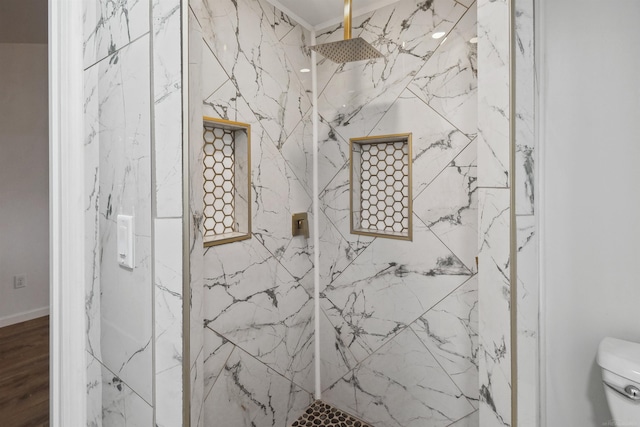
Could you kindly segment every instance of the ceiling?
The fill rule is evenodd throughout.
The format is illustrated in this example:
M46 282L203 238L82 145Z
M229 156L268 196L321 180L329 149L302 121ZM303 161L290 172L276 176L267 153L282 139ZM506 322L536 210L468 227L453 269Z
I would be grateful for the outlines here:
M48 4L47 0L0 0L0 43L41 43L46 44L48 37Z
M289 15L301 24L309 29L320 29L342 22L344 1L342 0L266 0L273 4L278 8ZM358 16L400 0L352 0L353 16Z

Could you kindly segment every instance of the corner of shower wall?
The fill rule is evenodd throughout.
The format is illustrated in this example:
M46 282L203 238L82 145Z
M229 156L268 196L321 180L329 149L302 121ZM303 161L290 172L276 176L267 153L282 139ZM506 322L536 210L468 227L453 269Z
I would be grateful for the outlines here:
M264 0L190 1L189 16L189 72L190 196L189 205L193 217L190 260L191 290L191 422L192 426L241 425L247 416L258 425L290 425L312 401L313 384L313 282L312 247L305 238L291 236L291 214L311 210L311 106L308 77L298 70L309 68L308 31ZM251 128L251 193L252 233L250 239L204 248L200 220L203 213L203 116L249 124Z
M84 4L85 126L87 209L85 225L87 244L86 312L87 320L88 425L147 425L170 426L180 425L182 396L182 185L180 154L182 147L181 28L179 0L158 2L125 0L116 4L101 0L85 0ZM116 259L115 218L120 213L134 216L135 265L130 271L120 267Z

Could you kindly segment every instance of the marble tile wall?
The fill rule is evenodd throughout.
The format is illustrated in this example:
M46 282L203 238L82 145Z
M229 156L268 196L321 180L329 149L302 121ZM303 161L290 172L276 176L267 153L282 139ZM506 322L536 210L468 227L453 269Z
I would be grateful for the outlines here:
M511 290L510 270L512 266L510 258L511 209L510 190L511 173L509 164L510 154L510 42L510 9L508 0L478 0L478 114L479 132L478 136L479 270L478 274L479 292L479 361L480 395L479 422L483 427L512 425L511 412L512 405L511 398L512 375L511 368Z
M147 34L97 62L85 72L85 104L86 142L88 162L87 168L95 177L87 182L94 183L88 190L88 222L94 227L95 233L88 236L93 253L89 271L94 271L87 294L89 352L143 398L148 404L152 403L153 354L152 284L151 157L149 36ZM134 233L135 267L131 270L120 268L116 258L116 218L118 214L134 215Z
M477 49L472 39L476 37L476 2L403 0L354 19L354 35L367 39L386 56L378 61L337 64L318 58L320 198L321 374L322 399L378 427L477 425L478 410L478 290L476 265L478 217L477 166ZM348 141L350 137L401 133L413 132L414 237L412 242L352 235L349 228ZM341 39L340 26L317 32L318 43ZM445 36L436 40L431 35L443 31Z
M518 356L518 425L524 427L534 427L539 425L538 418L539 395L538 384L539 373L538 354L538 315L539 311L538 250L535 204L535 161L536 157L535 116L536 80L534 58L535 51L534 38L534 2L530 0L516 0L516 54L515 58L516 72L516 168L515 172L517 240L518 257L517 261L518 291Z
M311 127L310 122L311 97L300 69L310 68L309 53L303 47L308 44L309 32L264 0L191 0L190 5L190 53L192 146L196 148L191 154L192 180L191 204L195 218L201 218L202 182L199 147L203 115L251 124L252 198L252 236L250 240L203 248L199 224L196 220L191 258L192 311L195 300L204 301L201 314L192 318L192 337L204 334L202 351L192 348L192 425L283 426L291 424L312 401L313 383L313 273L311 240L291 236L291 214L311 211Z
M190 329L190 353L189 358L191 395L190 400L191 407L190 412L191 426L196 427L204 427L204 399L205 395L204 384L204 331L203 327L204 289L204 263L202 219L203 211L202 199L204 194L203 187L203 176L201 170L193 165L200 165L203 160L203 153L199 143L202 138L202 89L204 82L202 76L204 65L202 61L202 30L192 10L189 8L189 90L189 160L190 164L189 177L189 218L190 230L189 243L190 301L189 305Z
M85 229L87 233L87 283L86 291L88 383L87 387L88 425L99 426L151 425L153 421L152 358L152 302L151 177L151 148L149 66L149 36L145 35L102 58L85 70L85 129L87 200ZM118 213L133 214L135 218L135 269L129 270L119 268L116 258L115 221Z
M183 247L182 142L183 127L182 108L182 47L181 0L151 0L152 25L151 30L152 75L154 175L153 189L154 193L154 296L155 394L155 426L160 427L181 426L183 417Z
M87 232L87 285L86 289L89 425L120 426L179 426L182 415L182 224L181 166L182 132L180 30L180 1L123 1L115 3L102 0L86 0L84 4L85 126L87 201L85 228ZM124 269L118 265L116 257L116 219L118 214L134 215L134 269Z

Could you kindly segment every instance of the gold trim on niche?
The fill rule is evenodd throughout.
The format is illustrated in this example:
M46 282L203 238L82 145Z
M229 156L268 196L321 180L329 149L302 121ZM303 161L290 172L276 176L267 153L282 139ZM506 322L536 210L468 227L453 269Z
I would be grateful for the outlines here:
M401 133L385 135L350 138L349 168L350 200L350 230L351 234L361 235L373 237L380 237L401 240L412 241L413 237L413 227L412 170L413 157L412 152L412 133ZM408 180L407 191L407 205L408 215L402 219L408 219L407 233L394 232L365 229L356 227L354 223L354 216L358 213L354 211L354 183L354 145L370 145L394 143L403 143L407 145L407 174ZM361 206L358 206L358 211L361 212Z
M247 218L246 223L246 231L239 231L221 234L216 238L210 235L208 241L206 236L204 237L205 241L203 243L204 247L208 247L250 239L252 235L252 222L251 205L252 201L251 194L251 125L246 123L211 117L207 116L203 116L203 128L209 125L214 128L232 131L245 131L247 136L246 151L247 176L246 195L247 204L246 211ZM235 162L233 166L235 176ZM205 218L201 224L204 224ZM223 236L228 235L228 237Z

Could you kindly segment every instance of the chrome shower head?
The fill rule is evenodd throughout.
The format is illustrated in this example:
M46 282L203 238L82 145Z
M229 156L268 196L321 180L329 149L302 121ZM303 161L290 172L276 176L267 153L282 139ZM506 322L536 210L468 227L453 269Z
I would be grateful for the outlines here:
M336 63L343 63L364 60L379 58L383 56L377 49L360 37L353 39L351 37L351 19L352 15L351 4L351 0L344 0L344 40L317 45L309 47Z

